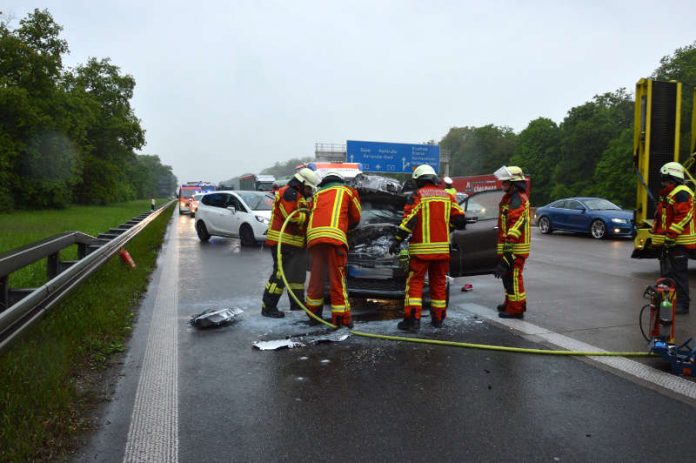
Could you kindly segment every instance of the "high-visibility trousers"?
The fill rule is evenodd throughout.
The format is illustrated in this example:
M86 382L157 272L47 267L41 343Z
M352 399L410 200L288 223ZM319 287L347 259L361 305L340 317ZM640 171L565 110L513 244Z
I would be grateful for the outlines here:
M666 254L666 258L660 262L660 273L662 277L666 277L671 279L675 282L676 290L677 308L681 310L689 310L690 303L688 265L688 249L681 245L676 245Z
M510 269L503 275L502 279L505 291L505 312L513 314L519 314L526 311L526 296L523 279L523 273L526 257L522 257L516 256Z
M311 273L307 290L306 304L308 309L317 315L321 317L324 301L324 282L327 275L329 279L332 320L341 320L346 319L346 323L350 323L350 309L346 284L346 274L347 252L346 247L322 243L309 248L310 268Z
M301 302L304 298L304 285L306 277L307 259L306 249L293 246L285 245L281 249L284 273L289 285L289 289ZM273 260L273 268L272 273L265 287L262 300L262 308L266 310L277 308L277 305L283 293L285 286L280 274L277 259L277 244L270 247ZM291 310L302 310L289 293L288 294Z
M449 258L434 260L430 260L422 259L416 256L411 256L409 264L409 272L406 283L404 307L404 319L420 319L422 308L422 296L424 283L425 273L428 272L431 302L431 311L433 319L438 320L442 320L446 317L447 301L447 273L449 269Z

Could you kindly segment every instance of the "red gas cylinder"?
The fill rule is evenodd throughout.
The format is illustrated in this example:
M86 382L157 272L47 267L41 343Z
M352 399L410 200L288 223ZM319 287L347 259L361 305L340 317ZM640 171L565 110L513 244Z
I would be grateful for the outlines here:
M120 257L123 262L131 268L136 268L136 264L129 253L124 247L120 248L118 252Z

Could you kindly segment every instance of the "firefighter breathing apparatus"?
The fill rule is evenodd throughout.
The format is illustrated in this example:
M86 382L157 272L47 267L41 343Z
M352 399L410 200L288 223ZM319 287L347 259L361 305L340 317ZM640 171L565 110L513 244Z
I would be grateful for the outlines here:
M547 355L576 356L610 356L633 357L642 357L655 356L654 352L613 352L601 351L597 352L556 350L523 348L495 345L481 344L462 342L388 335L363 332L357 330L349 329L349 334L367 338L444 346L519 353ZM285 229L294 215L301 212L310 213L307 208L298 208L287 216L280 230L276 254L278 265L278 271L286 288L290 286L283 271L282 252L282 246ZM312 313L298 297L291 291L287 292L308 316L320 323L332 329L338 329L337 326Z

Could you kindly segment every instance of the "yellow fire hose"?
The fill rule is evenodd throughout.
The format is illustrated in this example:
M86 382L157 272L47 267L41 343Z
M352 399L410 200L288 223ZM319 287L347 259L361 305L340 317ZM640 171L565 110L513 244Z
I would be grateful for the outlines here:
M633 357L646 357L655 355L648 352L594 352L536 349L512 347L451 341L386 335L363 332L355 330L349 330L350 334L368 338L445 346L488 350L532 354L578 356L610 356ZM300 212L311 212L305 208L299 208L288 215L281 228L276 251L278 271L290 295L297 304L313 319L333 329L337 329L338 327L311 312L297 297L293 291L289 290L290 286L283 271L282 254L282 241L286 227L294 215Z

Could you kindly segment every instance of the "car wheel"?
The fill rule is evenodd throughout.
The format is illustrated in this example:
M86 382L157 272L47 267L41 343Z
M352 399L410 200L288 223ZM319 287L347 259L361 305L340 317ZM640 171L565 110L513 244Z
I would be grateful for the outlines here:
M552 231L552 229L550 221L547 217L540 217L538 220L538 225L539 229L542 234L550 234Z
M209 233L205 224L203 221L200 220L196 222L196 231L199 238L201 242L207 242L211 237L210 233Z
M602 239L606 237L607 233L606 226L602 220L597 219L591 223L590 230L591 236L596 239Z
M243 224L240 229L239 236L240 234L240 240L242 245L250 247L256 245L256 240L253 233L251 226L247 224Z

